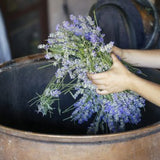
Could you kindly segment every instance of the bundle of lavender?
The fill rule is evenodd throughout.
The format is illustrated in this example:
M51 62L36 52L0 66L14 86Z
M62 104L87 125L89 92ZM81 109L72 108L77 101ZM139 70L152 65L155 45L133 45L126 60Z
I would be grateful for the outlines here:
M88 128L88 134L96 134L100 130L105 133L109 131L114 132L118 131L122 128L124 128L126 123L137 124L141 119L141 108L145 106L145 100L136 93L132 91L125 91L117 93L106 95L98 95L96 92L96 88L87 77L87 73L96 73L103 72L109 70L112 65L112 59L110 53L112 49L113 41L105 45L103 37L105 36L101 33L101 28L89 16L85 17L81 16L76 17L72 15L70 17L70 22L66 21L61 25L57 25L55 33L50 34L46 44L40 44L38 48L45 49L46 53L45 58L49 59L53 58L54 60L52 65L58 67L57 71L48 85L44 91L42 95L38 95L36 102L38 108L38 112L40 112L44 115L53 112L55 102L59 104L57 108L60 112L60 100L59 96L62 94L70 94L76 101L75 103L68 107L66 111L72 111L70 118L71 120L76 121L80 124L84 123L90 119L94 119ZM139 69L134 68L125 62L125 66L131 71L135 73ZM70 78L70 82L65 83L65 79L68 74Z

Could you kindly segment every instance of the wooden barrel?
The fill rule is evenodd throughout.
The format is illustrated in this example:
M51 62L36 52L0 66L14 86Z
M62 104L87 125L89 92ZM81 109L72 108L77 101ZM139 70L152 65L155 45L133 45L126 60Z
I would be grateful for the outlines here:
M78 125L74 124L68 120L64 122L63 120L67 115L59 116L56 111L50 119L50 115L44 117L36 112L34 107L29 107L28 101L35 96L35 93L41 93L55 71L54 66L44 69L38 69L39 67L48 63L43 59L43 55L39 54L13 60L1 65L0 68L0 160L68 160L130 160L128 159L137 160L160 160L160 151L159 153L160 145L160 108L148 102L147 102L145 111L142 117L142 122L138 125L136 129L129 129L128 131L114 134L109 134L87 135L86 134L87 123L82 125ZM147 74L149 79L156 82L160 82L160 72L156 70L143 70ZM63 96L62 105L67 105L73 100Z
M106 35L105 38L105 42L107 43L110 41L114 41L116 46L117 46L121 48L142 48L144 44L145 38L143 26L141 17L138 11L135 6L132 2L131 0L120 0L122 1L116 0L100 0L90 8L90 14L93 18L93 12L94 10L96 14L96 18L99 25L102 29L102 32Z
M120 47L121 48L144 49L153 48L157 45L157 43L159 36L159 18L157 10L155 6L148 0L144 1L140 0L120 0L122 1L116 0L98 0L98 2L93 5L90 10L89 14L94 18L93 12L95 12L96 17L98 24L102 29L102 32L106 35L105 38L105 42L107 43L110 41L114 41L116 46ZM150 15L146 8L147 7L154 13Z

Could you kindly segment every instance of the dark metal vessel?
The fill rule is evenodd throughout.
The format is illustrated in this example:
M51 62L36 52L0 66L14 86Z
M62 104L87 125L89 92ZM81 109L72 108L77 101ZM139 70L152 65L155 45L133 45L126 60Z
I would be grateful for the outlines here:
M40 114L37 114L34 107L29 107L28 101L35 96L36 92L41 93L52 76L55 71L54 67L51 66L44 69L38 69L38 67L47 64L43 57L43 54L39 54L16 59L12 61L5 63L0 66L0 160L68 160L130 160L128 159L137 160L160 160L160 151L159 153L160 145L160 108L148 102L147 103L145 112L143 110L142 122L134 130L130 128L125 132L113 134L86 135L87 124L83 124L82 126L72 124L70 121L63 121L64 116L66 117L67 115L58 116L58 113L53 114L53 117L48 116L44 117ZM149 76L147 78L158 83L160 80L160 72L157 70L148 69L143 71ZM64 97L62 104L68 105L71 100Z

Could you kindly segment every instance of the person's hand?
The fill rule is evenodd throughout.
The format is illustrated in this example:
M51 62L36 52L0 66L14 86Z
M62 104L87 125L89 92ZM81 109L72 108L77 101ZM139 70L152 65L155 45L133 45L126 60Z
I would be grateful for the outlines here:
M88 76L91 81L96 85L97 89L97 93L103 95L107 94L112 93L123 91L129 89L130 89L130 82L132 78L132 73L128 71L126 67L122 64L114 54L112 54L113 63L112 67L108 71L100 73L94 74L92 74L88 73Z
M115 46L113 46L112 49L112 53L114 53L114 54L119 56L119 57L123 58L123 49L119 48Z

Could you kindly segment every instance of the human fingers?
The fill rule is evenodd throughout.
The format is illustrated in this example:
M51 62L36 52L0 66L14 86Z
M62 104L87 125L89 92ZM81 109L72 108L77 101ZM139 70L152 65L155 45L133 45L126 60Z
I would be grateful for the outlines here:
M97 88L96 91L98 94L103 95L109 94L110 93L106 90L101 90Z
M97 89L101 90L105 90L106 88L106 86L104 85L96 85Z
M96 74L87 73L88 78L91 80L102 79L106 78L105 73L103 72L101 73L94 73Z
M96 85L102 85L106 84L106 79L95 79L91 81L93 82L92 83Z
M112 60L113 60L113 64L116 63L120 63L120 62L116 55L115 54L111 54Z
M107 72L95 73L96 74L87 73L88 78L93 81L95 80L106 79L110 71L109 69ZM113 64L115 65L116 63L120 63L121 65L121 63L116 56L117 55L111 54L111 56L113 60ZM112 65L111 69L113 67Z
M121 57L122 59L123 50L122 49L115 46L113 46L112 49L112 53L113 53Z
M113 64L111 68L112 70L112 68L116 68L117 70L126 69L126 68L118 58L116 55L112 54L111 55L113 62Z

